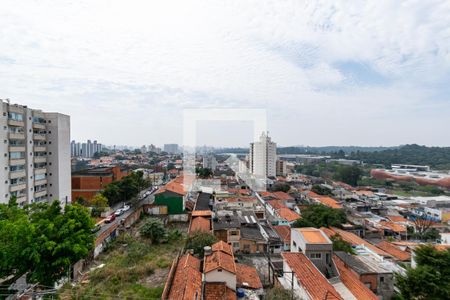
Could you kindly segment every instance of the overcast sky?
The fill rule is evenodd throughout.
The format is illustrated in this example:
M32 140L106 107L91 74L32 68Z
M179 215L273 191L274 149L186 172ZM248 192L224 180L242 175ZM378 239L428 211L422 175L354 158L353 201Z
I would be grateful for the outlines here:
M395 145L409 143L450 146L450 1L419 0L411 1L328 1L262 1L212 1L126 1L0 0L0 98L10 98L12 102L71 115L72 139L96 139L107 144L128 145L182 143L182 111L186 108L262 108L267 110L268 128L273 139L280 145ZM246 146L251 135L251 124L244 123L242 131L236 124L217 123L213 126L204 125L199 131L212 138L198 139L201 144Z

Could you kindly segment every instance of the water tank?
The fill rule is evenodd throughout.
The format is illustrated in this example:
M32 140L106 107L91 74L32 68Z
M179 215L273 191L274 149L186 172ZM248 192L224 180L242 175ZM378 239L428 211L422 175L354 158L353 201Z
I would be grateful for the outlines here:
M238 288L236 292L238 298L244 298L245 296L245 291L243 289L239 288Z
M209 246L205 246L204 249L204 253L205 257L207 255L211 255L212 251L212 248Z

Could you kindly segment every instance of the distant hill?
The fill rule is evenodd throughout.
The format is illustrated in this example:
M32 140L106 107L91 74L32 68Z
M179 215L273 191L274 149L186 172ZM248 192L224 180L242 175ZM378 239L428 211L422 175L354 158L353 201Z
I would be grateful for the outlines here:
M350 159L362 160L367 163L379 164L383 164L388 167L392 164L400 163L403 164L409 164L428 165L436 169L450 170L450 147L432 147L422 146L415 144L406 145L393 149L388 149L380 151L371 152L365 151L354 151L347 157Z
M288 147L277 147L277 153L280 154L328 154L328 155L342 151L347 155L357 151L368 152L372 152L398 148L399 147L371 147L349 146L326 146L320 147L298 146L292 146ZM249 148L225 148L216 150L217 153L248 153Z

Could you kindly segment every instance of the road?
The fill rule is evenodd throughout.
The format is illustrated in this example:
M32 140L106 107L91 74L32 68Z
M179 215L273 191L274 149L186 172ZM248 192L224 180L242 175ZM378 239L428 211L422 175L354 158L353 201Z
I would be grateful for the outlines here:
M112 225L117 223L124 219L125 219L131 214L146 201L151 201L154 197L154 193L158 190L154 190L150 195L139 201L135 207L132 207L127 211L121 215L116 217L116 218L113 222L109 223L101 223L101 228L100 230L96 232L96 237L100 236L103 232L107 231ZM125 202L122 202L117 204L113 207L115 209L112 211L115 211L123 206ZM148 189L141 192L140 196L142 196Z

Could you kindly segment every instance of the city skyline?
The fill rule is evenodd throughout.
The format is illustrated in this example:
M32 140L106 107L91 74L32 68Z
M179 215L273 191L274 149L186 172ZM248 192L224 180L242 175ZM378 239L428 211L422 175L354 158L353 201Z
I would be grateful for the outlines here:
M19 7L15 1L2 1L0 51L0 79L3 83L2 98L10 98L12 102L71 115L73 140L84 140L94 135L107 144L149 144L182 143L182 111L186 108L262 108L268 111L268 129L280 145L301 144L314 146L333 145L355 145L372 146L416 143L428 145L449 146L450 107L448 82L450 78L449 38L446 32L449 25L450 4L442 0L429 3L402 1L349 3L345 1L323 2L290 1L286 2L268 1L261 5L235 1L188 2L184 3L134 1L130 3L111 3L103 1L57 1L28 1Z

